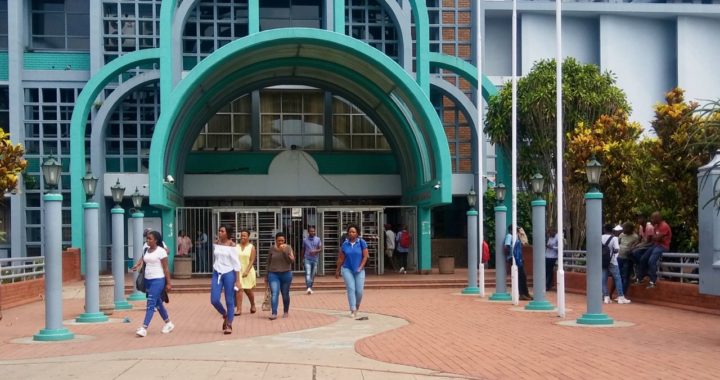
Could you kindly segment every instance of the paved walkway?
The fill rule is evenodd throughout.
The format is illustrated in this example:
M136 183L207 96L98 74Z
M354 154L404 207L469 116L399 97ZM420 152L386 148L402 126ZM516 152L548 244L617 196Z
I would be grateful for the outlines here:
M133 333L143 315L142 309L116 313L113 323L66 326L80 336L76 341L56 343L28 343L28 337L44 326L43 303L36 303L4 311L0 327L0 377L7 379L45 378L50 374L63 378L160 378L178 375L182 378L403 379L445 378L513 379L557 379L631 377L635 379L677 378L710 379L720 374L720 317L662 307L637 304L608 306L604 309L612 318L632 324L623 328L588 328L560 326L555 314L518 311L513 306L457 294L459 290L442 289L422 290L366 290L362 313L369 320L357 321L347 317L344 291L325 291L309 296L302 293L293 293L290 318L268 321L266 313L249 314L247 301L245 313L234 322L234 334L226 337L220 333L221 320L210 306L208 294L173 294L169 309L176 328L169 336L158 333L161 325L158 317L153 321L147 338L136 338ZM70 319L82 311L82 294L69 288L64 306L65 318ZM576 318L585 311L584 296L567 295L569 321ZM120 322L125 316L131 320L129 324Z

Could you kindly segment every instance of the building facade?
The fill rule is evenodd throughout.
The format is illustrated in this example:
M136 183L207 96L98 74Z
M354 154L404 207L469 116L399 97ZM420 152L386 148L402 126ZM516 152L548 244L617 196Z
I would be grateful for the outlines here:
M308 225L317 225L325 242L336 240L347 223L358 223L376 249L382 246L382 224L408 225L414 238L410 263L420 271L431 269L431 237L464 237L465 195L477 180L479 161L488 180L509 182L507 166L486 143L484 158L477 160L476 91L479 82L484 97L493 94L510 76L510 2L455 0L102 0L0 0L0 54L0 125L11 132L14 141L24 143L29 164L18 193L6 196L0 224L8 236L0 251L5 257L42 255L42 199L41 160L51 153L60 157L64 166L60 189L65 196L63 211L63 240L67 246L83 246L81 177L88 171L100 178L101 244L109 245L110 187L118 181L131 193L136 189L145 196L146 224L162 231L170 246L181 229L195 239L204 233L210 236L220 223L253 229L260 248L280 229L301 238ZM720 4L596 3L570 2L565 4L563 53L615 72L635 111L632 118L646 122L653 103L676 84L685 88L690 98L718 98L720 76L712 63L720 59L720 46L713 41L720 31ZM520 2L519 73L527 73L536 59L554 57L554 2ZM482 31L483 75L479 81L475 64L475 30ZM335 245L326 243L327 265L333 266ZM373 268L382 273L383 265L376 256ZM475 12L480 12L480 25L475 25Z

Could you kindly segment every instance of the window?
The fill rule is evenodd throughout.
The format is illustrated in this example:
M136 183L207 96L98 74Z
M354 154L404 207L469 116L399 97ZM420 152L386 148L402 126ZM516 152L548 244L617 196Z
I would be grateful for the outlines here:
M32 36L31 45L33 49L50 50L89 50L89 0L32 0L31 32Z
M399 59L399 38L397 30L391 19L386 12L383 6L380 5L377 0L348 0L346 7L346 34L352 37L363 41L378 49L397 62Z
M9 132L9 94L7 86L0 86L0 126L4 131Z
M251 123L251 98L248 94L236 99L224 107L214 115L202 129L193 146L193 151L210 150L250 150L252 146Z
M432 91L432 101L442 121L445 132L449 145L453 173L472 173L473 149L473 141L471 127L467 117L455 103L449 98Z
M368 117L358 108L344 98L334 95L332 104L333 140L333 150L390 150L389 144L382 133L373 121Z
M189 70L206 57L219 48L234 40L248 35L248 1L208 0L203 0L198 2L190 12L183 33L183 45L184 69Z
M289 27L321 28L323 25L322 0L265 0L261 2L259 13L260 13L260 30L266 30Z
M261 92L260 115L260 148L265 150L286 149L295 147L306 150L324 150L324 97L322 91L279 91L273 90Z
M64 214L70 215L70 177L69 173L70 155L70 126L72 111L81 88L39 88L29 87L24 89L24 125L26 134L24 143L26 151L25 157L28 162L28 166L23 177L23 184L25 195L25 209L26 256L36 256L42 254L42 210L41 195L44 191L40 165L43 159L52 154L60 160L63 166L59 183L59 191L64 197L62 209ZM71 223L69 218L64 218L62 223L62 238L64 246L69 245L71 238ZM87 125L85 140L88 147L91 128ZM86 158L90 152L86 148Z
M114 1L104 1L103 6L103 43L106 54L105 58L106 63L124 53L144 49L159 47L159 25L161 0L146 0L140 1L116 0Z
M0 0L0 50L8 50L8 27L7 23L8 19L8 4L7 0Z

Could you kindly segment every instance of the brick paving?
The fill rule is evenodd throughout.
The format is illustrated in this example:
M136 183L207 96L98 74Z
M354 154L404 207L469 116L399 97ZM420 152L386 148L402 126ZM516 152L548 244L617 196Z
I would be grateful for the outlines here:
M361 311L398 317L409 321L408 325L359 340L355 345L356 352L368 358L384 362L429 369L442 373L482 379L539 378L560 379L630 377L634 379L681 378L705 379L716 378L720 370L720 363L716 359L720 353L720 316L642 304L606 305L604 309L613 319L634 323L630 328L591 328L559 326L556 314L514 311L511 304L490 302L476 297L459 296L459 289L395 289L367 290ZM297 292L292 295L291 318L271 322L266 319L267 313L245 314L234 323L234 334L229 337L220 334L220 319L210 305L208 294L176 294L168 307L177 329L169 335L159 334L161 323L157 316L146 339L134 338L134 331L143 315L143 310L126 312L132 320L131 324L117 323L67 327L77 334L93 336L89 341L51 344L15 344L11 340L36 333L44 324L42 302L4 310L4 318L0 323L0 360L49 357L156 347L173 346L282 333L326 325L336 321L335 317L311 311L312 309L347 310L345 293L341 291L322 291L310 296ZM566 302L569 309L567 319L575 319L585 311L585 296L568 294ZM66 319L76 316L82 311L82 299L65 301L64 308ZM549 298L554 303L554 293Z

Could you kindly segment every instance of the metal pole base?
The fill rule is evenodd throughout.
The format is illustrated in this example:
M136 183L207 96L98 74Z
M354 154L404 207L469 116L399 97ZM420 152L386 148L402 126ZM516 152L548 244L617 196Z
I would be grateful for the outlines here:
M75 321L78 323L91 323L106 322L109 320L107 316L103 313L102 312L98 312L96 313L84 313L77 317Z
M33 335L33 341L59 341L70 340L74 338L74 335L75 334L64 328L60 329L44 329L40 330L38 334Z
M588 325L610 325L614 323L614 320L604 313L593 314L589 313L585 313L579 318L575 321L579 324Z
M131 294L128 296L127 300L130 301L144 301L147 299L145 294L136 290Z
M491 301L512 301L512 298L510 294L506 292L504 293L499 293L495 292L489 299Z
M546 300L538 301L532 300L534 301L530 301L525 307L525 310L544 311L551 311L555 309L555 308L550 302Z
M463 289L461 293L464 294L480 294L480 289L477 287L467 287Z
M115 304L115 310L128 310L133 308L133 306L126 301L124 300L120 300L122 301L115 301L114 306Z

